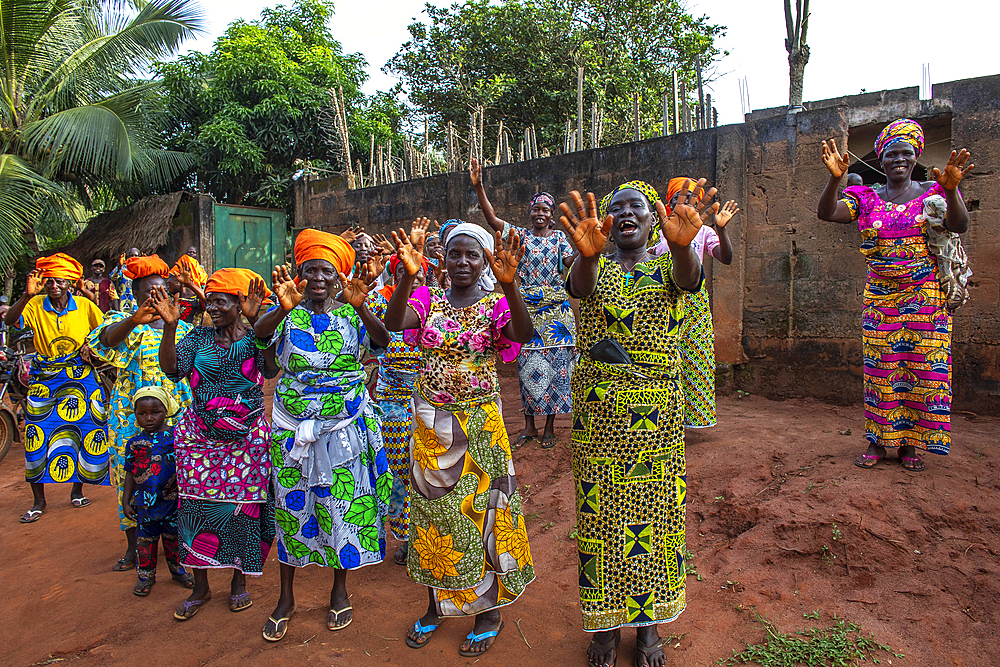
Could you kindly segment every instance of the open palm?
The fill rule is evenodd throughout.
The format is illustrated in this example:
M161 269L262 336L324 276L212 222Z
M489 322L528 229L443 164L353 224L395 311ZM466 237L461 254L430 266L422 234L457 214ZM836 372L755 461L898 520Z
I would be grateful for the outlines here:
M520 237L512 228L508 234L507 243L503 241L500 231L495 232L495 242L496 254L491 253L488 249L484 249L491 268L498 282L506 284L510 284L514 282L518 265L525 253L525 248L521 243Z
M663 236L668 242L678 246L689 246L694 239L709 216L717 214L720 206L718 202L709 204L718 190L714 187L709 189L699 198L696 193L703 191L707 179L702 178L690 189L691 182L687 180L679 193L677 203L668 217L665 207L661 201L656 201L656 208Z
M277 299L281 308L285 311L290 311L296 307L301 301L307 284L307 280L301 280L297 286L286 265L275 266L272 272L272 291Z
M586 207L579 192L574 190L570 195L575 209L564 203L559 204L563 214L560 220L582 256L587 257L593 257L603 252L608 240L613 221L613 216L607 215L603 221L599 219L596 199L593 193L588 192Z

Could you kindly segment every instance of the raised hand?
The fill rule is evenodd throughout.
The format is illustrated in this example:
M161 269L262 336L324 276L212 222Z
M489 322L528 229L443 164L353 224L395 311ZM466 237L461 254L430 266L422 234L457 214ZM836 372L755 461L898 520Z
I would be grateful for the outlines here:
M445 259L443 250L439 248L434 253L438 263L430 265L438 284L442 289L446 289L448 285L448 278L445 263Z
M723 205L714 216L714 225L723 229L729 221L739 212L739 208L734 200L729 200Z
M155 306L152 298L148 298L145 302L139 306L137 310L131 315L132 322L137 325L148 324L161 318Z
M946 190L953 190L957 188L961 181L966 175L975 165L971 164L963 168L963 165L971 158L971 154L964 148L959 151L952 151L947 164L943 172L937 168L933 168L932 173L934 180Z
M482 184L481 166L480 165L475 157L470 157L469 175L473 185L478 186Z
M353 242L358 236L364 232L363 226L355 225L339 233L339 236L349 243Z
M686 181L680 192L676 205L670 215L666 216L666 209L661 201L656 201L656 208L660 223L660 228L664 238L670 243L680 246L689 246L708 217L717 213L719 209L718 202L709 204L717 191L714 187L709 189L699 199L694 193L705 188L706 179L702 178L691 188L691 181Z
M177 275L177 279L179 283L185 286L191 286L193 282L190 270L186 265L179 266L179 271Z
M843 157L838 150L834 139L830 139L829 142L823 140L823 151L822 160L824 164L828 169L833 177L840 178L847 172L849 166L847 146L845 144Z
M39 294L43 291L46 280L41 269L35 269L30 272L27 275L26 291L29 296L33 297Z
M275 267L272 273L272 291L277 299L280 306L286 312L290 311L296 307L302 300L307 284L305 279L301 280L299 285L297 286L287 266L281 265Z
M420 251L415 247L411 241L410 237L401 227L398 232L391 232L392 237L396 245L396 252L409 275L416 275L422 266L422 242Z
M414 248L422 254L426 240L428 230L431 225L437 226L437 221L432 221L426 217L416 219L411 226L410 237L410 241Z
M263 280L258 278L253 280L248 289L248 294L244 296L241 292L237 295L240 305L242 314L247 318L252 320L256 318L265 296L265 286Z
M491 253L488 249L484 249L489 264L498 282L511 285L515 279L518 265L525 253L525 248L521 243L520 237L512 227L508 234L507 243L503 241L500 230L495 232L495 242L496 254Z
M157 286L152 288L151 295L149 299L156 311L163 320L166 325L175 325L180 320L179 293L172 298L163 287Z
M375 244L379 249L383 256L390 255L394 252L394 247L391 241L383 234L374 234L372 237Z
M560 203L560 209L563 214L560 218L561 223L568 232L574 243L583 257L593 257L603 252L614 220L613 216L609 215L602 221L598 219L598 212L596 199L593 193L587 192L587 204L586 208L579 192L574 190L571 194L575 209L575 213L566 203Z
M338 275L342 285L342 298L356 309L360 309L364 303L378 275L372 274L370 261L364 264L359 262L355 264L352 278L338 271Z

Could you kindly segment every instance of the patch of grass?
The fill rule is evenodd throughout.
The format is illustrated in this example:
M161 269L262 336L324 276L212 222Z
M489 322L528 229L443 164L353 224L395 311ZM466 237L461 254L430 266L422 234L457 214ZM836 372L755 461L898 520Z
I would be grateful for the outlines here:
M832 523L832 540L836 541L843 538L842 533L836 523Z
M765 628L767 636L762 644L748 645L742 653L734 650L732 658L718 660L717 665L757 664L763 667L795 667L799 665L822 667L846 667L863 662L880 663L880 658L890 657L903 658L904 654L896 651L889 646L875 641L874 633L864 634L859 625L833 616L834 624L825 628L812 627L789 634L780 633L774 624L757 614L757 619ZM808 618L818 618L818 611L803 615Z
M686 545L684 545L682 555L684 560L685 572L686 576L695 576L699 582L702 580L702 575L699 574L692 562L694 557L693 552L689 551Z

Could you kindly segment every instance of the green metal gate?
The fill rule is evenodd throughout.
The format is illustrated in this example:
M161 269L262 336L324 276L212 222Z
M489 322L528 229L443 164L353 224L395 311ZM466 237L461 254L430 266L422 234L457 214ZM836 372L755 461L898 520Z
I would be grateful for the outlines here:
M285 263L285 252L286 216L282 210L214 204L214 228L215 246L214 269L238 267L250 269L260 274L268 284L273 266Z

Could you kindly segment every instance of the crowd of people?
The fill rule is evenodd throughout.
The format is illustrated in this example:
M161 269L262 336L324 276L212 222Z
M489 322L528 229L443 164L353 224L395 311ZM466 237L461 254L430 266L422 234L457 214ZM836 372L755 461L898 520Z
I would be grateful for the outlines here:
M558 208L564 232L554 229L556 198L541 191L527 202L527 228L497 218L474 159L469 176L488 227L449 219L437 231L425 217L387 237L371 237L355 226L338 235L306 228L294 240L294 267L276 266L268 281L244 267L205 273L192 247L171 267L159 257L131 249L105 279L103 262L95 260L86 281L79 261L60 253L38 259L23 294L4 314L5 322L33 330L35 347L25 427L26 476L35 501L20 521L34 523L46 511L45 484L71 483L71 503L86 508L83 484L114 484L126 551L111 569L137 572L134 595L151 594L160 541L172 578L191 592L173 614L186 622L211 600L209 569L232 570L228 608L239 613L253 604L245 576L259 576L276 542L281 594L261 633L266 641L281 641L295 612L294 573L309 564L333 569L327 628L340 631L354 621L346 573L385 560L386 524L403 546L392 556L428 594L428 609L407 632L406 645L420 650L446 617L475 617L459 654L473 658L488 650L504 627L502 608L513 603L536 577L513 454L531 440L546 450L556 443L554 415L572 412L572 471L576 484L579 590L585 631L593 633L587 660L595 667L615 665L622 628L636 627L636 666L662 667L665 661L656 625L676 619L685 608L685 430L716 424L712 317L702 264L705 253L726 265L734 259L726 225L739 210L734 200L719 204L704 179L674 177L662 193L643 181L626 181L601 199L574 191ZM924 143L919 125L905 118L887 127L875 146L889 183L878 188L839 185L849 166L832 141L822 147L831 178L818 206L819 218L859 225L869 269L863 322L867 451L855 463L871 468L894 446L905 469L923 470L917 450L947 454L949 438L951 316L940 274L924 239L929 197L942 199L940 219L949 234L967 230L968 216L956 187L971 167L963 150L929 184L909 180ZM504 422L497 363L516 361L524 428L512 441ZM118 369L114 385L103 388L94 367L101 362ZM271 412L264 409L264 380L278 376Z

